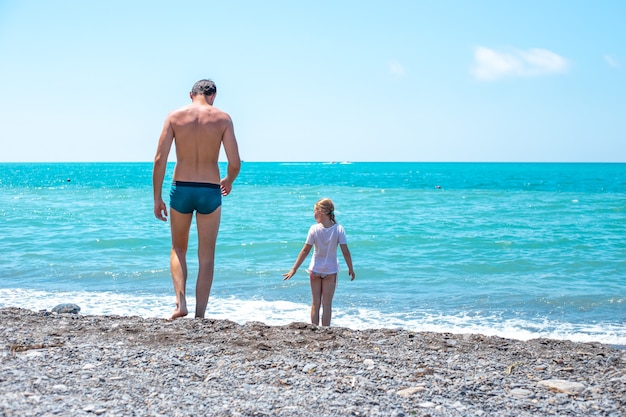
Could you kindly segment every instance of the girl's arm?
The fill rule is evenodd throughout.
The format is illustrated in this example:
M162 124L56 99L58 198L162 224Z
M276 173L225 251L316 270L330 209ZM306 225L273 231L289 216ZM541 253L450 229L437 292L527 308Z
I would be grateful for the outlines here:
M305 244L301 250L292 269L287 273L283 274L284 278L283 280L287 280L291 278L295 274L297 270L301 265L304 261L310 252L312 245L306 244Z
M355 274L353 268L351 254L348 248L347 244L340 244L340 248L343 256L348 267L348 273L352 280L356 279L355 278Z

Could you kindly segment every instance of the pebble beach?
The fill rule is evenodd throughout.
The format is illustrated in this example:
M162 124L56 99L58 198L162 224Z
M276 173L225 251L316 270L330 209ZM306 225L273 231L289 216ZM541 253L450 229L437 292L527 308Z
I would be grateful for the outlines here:
M394 329L353 330L339 327L324 328L305 323L271 326L258 322L239 324L227 320L189 319L169 320L122 316L91 316L7 308L0 309L0 416L200 416L537 416L541 415L578 416L623 416L626 412L626 350L602 344L540 339L522 341L472 334L428 333Z

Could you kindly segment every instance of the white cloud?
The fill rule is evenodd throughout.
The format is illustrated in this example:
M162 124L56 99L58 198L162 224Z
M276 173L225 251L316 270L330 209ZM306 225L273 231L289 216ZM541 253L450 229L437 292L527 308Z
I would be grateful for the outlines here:
M474 57L475 61L471 71L473 75L480 80L494 80L506 77L524 77L545 75L565 72L569 66L568 60L548 50L535 48L526 50L513 49L506 51L498 51L480 46L475 49Z
M604 56L604 58L608 65L614 68L620 68L621 66L619 62L613 57L607 54L607 55Z
M393 61L389 63L389 71L391 75L396 77L398 78L402 78L407 75L406 74L406 70L404 66L400 63L396 61Z

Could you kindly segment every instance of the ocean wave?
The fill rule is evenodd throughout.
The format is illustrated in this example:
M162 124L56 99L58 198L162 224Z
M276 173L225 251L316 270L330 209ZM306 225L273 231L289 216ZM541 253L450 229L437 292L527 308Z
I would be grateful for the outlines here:
M376 328L395 328L419 332L433 332L462 334L469 333L523 340L543 338L566 340L577 342L597 342L617 346L626 345L626 324L617 322L589 323L571 323L539 317L533 320L490 314L443 314L430 311L414 311L410 313L386 313L370 308L348 307L333 309L332 326L361 330ZM173 295L116 293L112 292L52 292L37 290L0 288L0 307L19 307L35 311L50 310L59 303L72 303L80 305L82 315L105 315L138 316L146 318L168 318L173 311L175 302ZM268 301L261 299L248 299L211 297L207 311L207 318L226 319L242 324L249 322L260 322L270 325L284 325L294 322L309 322L309 304L282 300ZM195 299L189 296L188 303L192 309L195 304Z

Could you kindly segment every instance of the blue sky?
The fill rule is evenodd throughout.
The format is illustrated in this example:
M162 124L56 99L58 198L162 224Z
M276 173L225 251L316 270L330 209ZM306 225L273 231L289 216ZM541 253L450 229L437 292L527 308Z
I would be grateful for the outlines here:
M152 161L164 117L170 110L189 103L188 93L195 80L212 77L219 87L215 105L232 116L244 161L552 161L626 162L626 1L527 0L349 1L165 1L71 0L61 1L0 0L0 112L2 119L0 162L43 161Z

